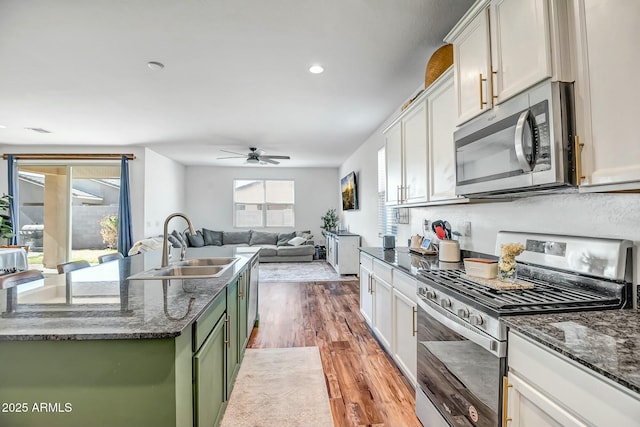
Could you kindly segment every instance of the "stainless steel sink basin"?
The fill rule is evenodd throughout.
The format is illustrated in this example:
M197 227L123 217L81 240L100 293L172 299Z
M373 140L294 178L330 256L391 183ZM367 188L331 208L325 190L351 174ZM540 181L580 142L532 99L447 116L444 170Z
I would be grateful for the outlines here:
M169 268L166 272L166 276L177 277L215 277L215 275L221 272L224 268L220 266L174 266Z
M186 260L164 267L157 268L145 271L128 277L129 280L153 280L182 279L199 279L219 277L230 267L237 261L237 258L217 257L199 258Z
M237 261L237 258L233 258L219 257L221 258L214 257L209 258L197 258L185 260L178 263L176 265L191 266L220 266L229 265Z

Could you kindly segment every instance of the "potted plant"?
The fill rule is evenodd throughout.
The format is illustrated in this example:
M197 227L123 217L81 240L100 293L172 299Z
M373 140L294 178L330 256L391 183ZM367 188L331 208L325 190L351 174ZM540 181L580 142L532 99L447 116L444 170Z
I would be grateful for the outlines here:
M338 218L336 214L336 209L329 209L325 215L321 216L321 220L323 221L323 225L321 226L323 237L326 231L332 232L335 231L338 222Z
M0 198L0 239L2 239L5 244L10 242L10 239L14 236L12 222L9 207L11 196L7 194L3 194Z

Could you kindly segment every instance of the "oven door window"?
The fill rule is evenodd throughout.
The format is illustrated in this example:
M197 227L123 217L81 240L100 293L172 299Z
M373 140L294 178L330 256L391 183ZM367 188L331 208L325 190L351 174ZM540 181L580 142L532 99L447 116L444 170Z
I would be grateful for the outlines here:
M527 110L511 116L468 136L456 141L456 155L457 185L464 185L477 183L526 174L531 172L535 162L537 143L537 131L533 115Z
M464 425L485 427L494 427L498 425L501 380L505 365L505 358L500 358L473 341L464 337L428 313L420 303L418 311L418 380L421 388L450 425Z

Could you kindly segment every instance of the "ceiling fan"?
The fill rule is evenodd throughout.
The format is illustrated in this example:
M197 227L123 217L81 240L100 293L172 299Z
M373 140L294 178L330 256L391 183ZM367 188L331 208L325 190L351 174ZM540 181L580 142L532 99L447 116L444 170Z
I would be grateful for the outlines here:
M226 150L219 150L228 153L237 155L235 156L218 157L217 159L225 159L242 158L246 158L246 163L253 164L264 164L268 163L275 164L281 163L274 159L290 159L290 156L274 155L270 155L264 154L264 150L254 147L249 147L250 153L244 154Z

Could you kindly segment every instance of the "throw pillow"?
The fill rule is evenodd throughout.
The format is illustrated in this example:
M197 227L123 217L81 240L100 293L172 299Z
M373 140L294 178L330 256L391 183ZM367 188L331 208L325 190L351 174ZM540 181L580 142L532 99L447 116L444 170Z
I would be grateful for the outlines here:
M294 232L290 232L292 233L281 233L278 235L277 246L288 246L289 244L288 242L295 237L296 237L296 233Z
M202 231L197 230L195 235L188 232L186 234L189 244L190 247L200 247L204 246L204 238L201 232Z
M210 230L203 228L202 231L204 240L204 244L208 246L212 245L215 246L222 246L223 236L223 231L216 231Z
M250 240L251 232L249 231L233 232L228 232L224 231L223 234L223 245L232 244L249 244Z
M179 241L181 246L187 247L188 246L186 241L183 235L176 230L173 230L171 234L172 235Z
M173 248L178 248L182 247L182 244L181 243L174 235L170 234L167 237L168 242L170 243Z
M295 234L300 237L304 237L304 234L309 234L311 233L310 230L305 230L303 231L297 231Z
M288 241L289 244L293 246L298 246L304 243L306 240L305 238L298 236Z
M267 244L272 245L276 245L278 240L278 233L264 232L252 231L251 235L250 244L251 245Z

